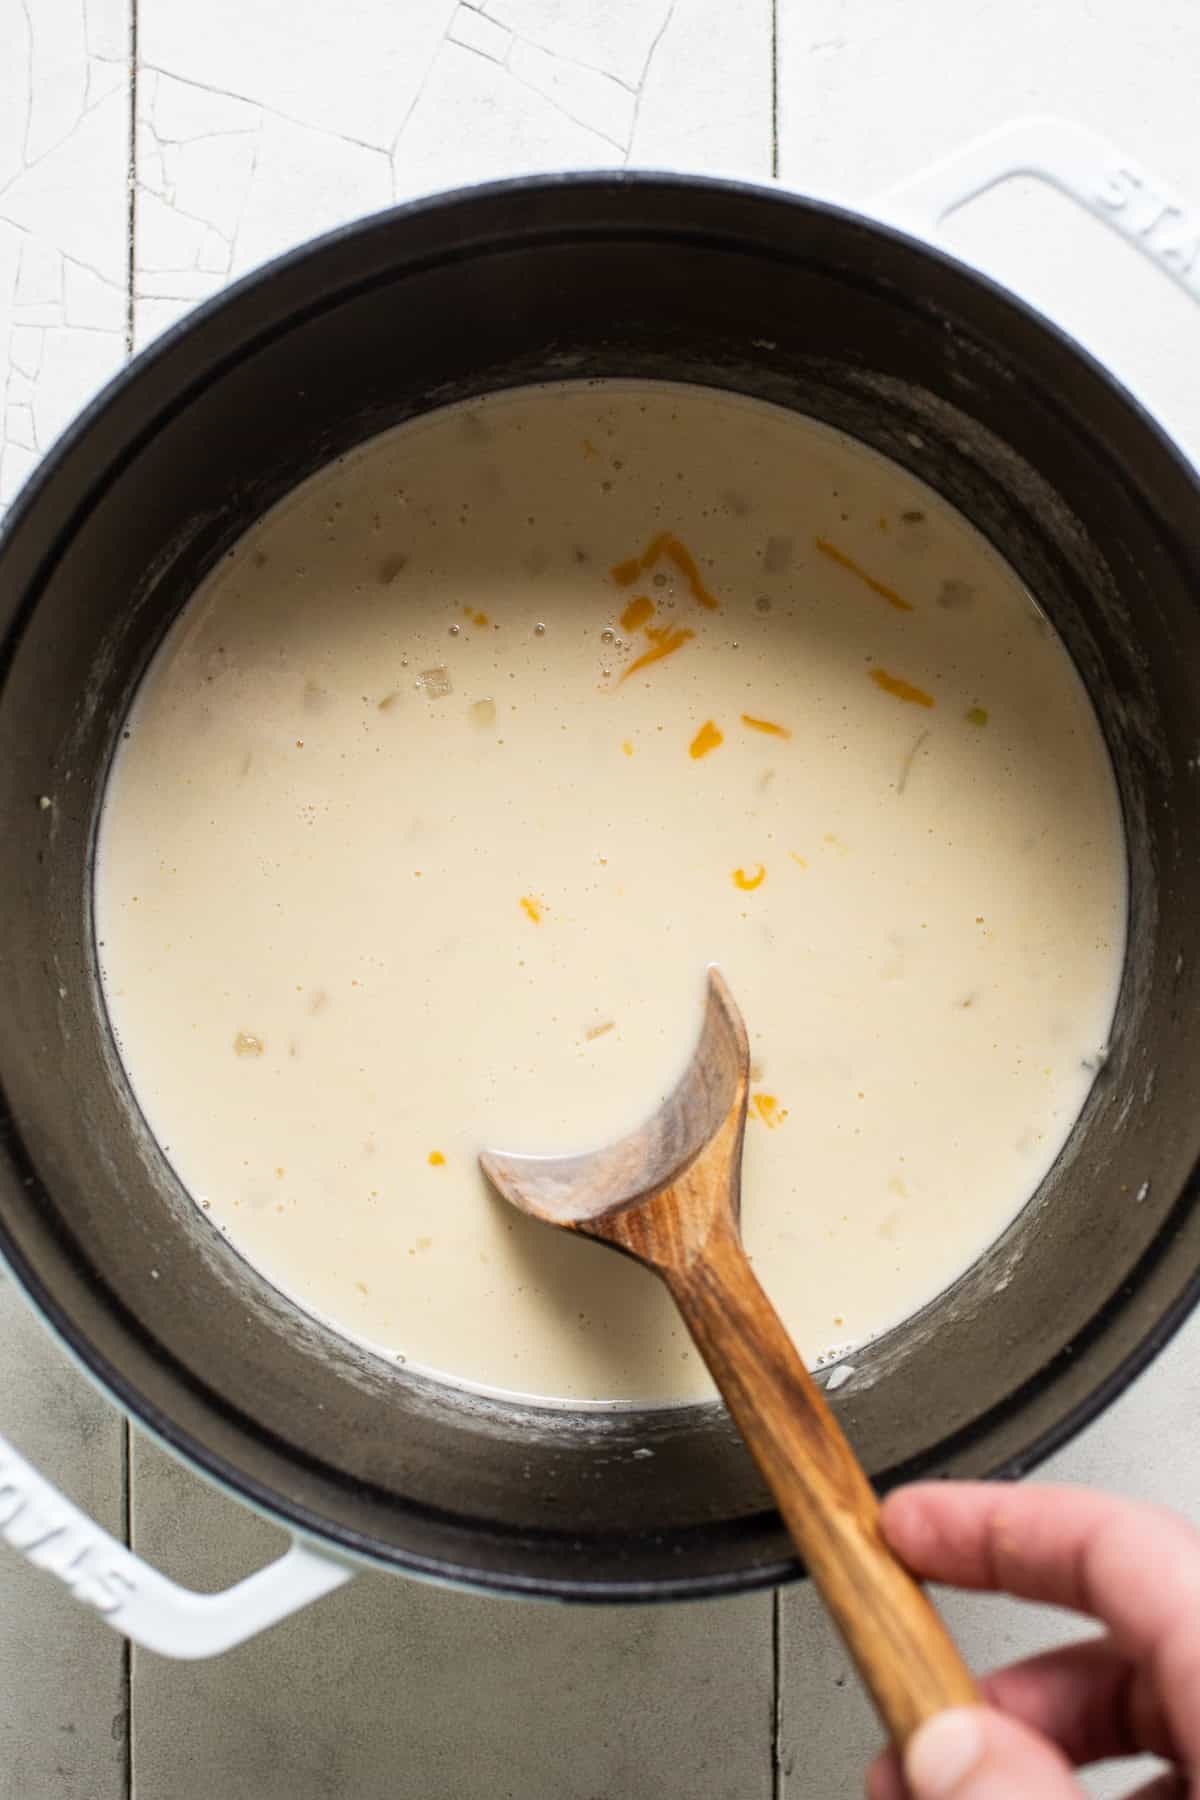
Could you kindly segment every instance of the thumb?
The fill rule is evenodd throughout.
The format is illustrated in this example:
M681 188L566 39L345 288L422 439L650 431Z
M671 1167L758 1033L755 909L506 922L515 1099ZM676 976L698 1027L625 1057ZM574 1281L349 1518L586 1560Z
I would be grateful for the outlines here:
M981 1707L948 1709L925 1722L908 1741L903 1758L904 1772L914 1800L1083 1800L1069 1766L1056 1747L1009 1716Z

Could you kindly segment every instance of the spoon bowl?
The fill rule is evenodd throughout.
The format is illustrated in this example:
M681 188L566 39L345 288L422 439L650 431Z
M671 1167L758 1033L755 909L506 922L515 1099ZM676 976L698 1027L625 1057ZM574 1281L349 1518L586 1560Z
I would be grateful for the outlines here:
M479 1158L484 1171L502 1196L518 1208L547 1223L582 1232L621 1247L618 1221L633 1209L644 1207L683 1179L724 1133L732 1130L737 1142L729 1141L729 1185L724 1193L712 1182L692 1194L689 1222L694 1227L706 1204L740 1213L740 1156L748 1090L749 1047L744 1022L720 972L714 967L708 971L707 998L700 1038L690 1064L671 1094L643 1126L614 1145L568 1157L535 1156L486 1151ZM650 1242L637 1253L642 1261L653 1261L654 1245Z

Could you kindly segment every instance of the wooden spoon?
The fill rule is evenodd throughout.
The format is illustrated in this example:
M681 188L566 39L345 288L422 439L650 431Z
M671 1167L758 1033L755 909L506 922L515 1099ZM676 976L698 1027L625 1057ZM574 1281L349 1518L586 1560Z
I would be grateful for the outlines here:
M901 1747L921 1722L946 1707L980 1703L975 1685L922 1588L888 1548L880 1532L878 1499L844 1434L808 1372L750 1266L740 1239L740 1170L748 1091L749 1049L744 1023L720 973L710 968L705 1018L697 1051L678 1086L648 1123L621 1142L596 1152L568 1157L532 1157L485 1151L480 1164L503 1197L534 1217L606 1243L653 1269L667 1285L731 1412L891 1734Z

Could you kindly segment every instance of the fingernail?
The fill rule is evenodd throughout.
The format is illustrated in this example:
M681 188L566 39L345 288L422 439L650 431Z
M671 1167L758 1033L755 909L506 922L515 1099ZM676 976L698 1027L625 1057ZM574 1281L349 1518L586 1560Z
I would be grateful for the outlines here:
M908 1742L903 1758L905 1774L916 1800L947 1800L958 1792L961 1785L983 1756L983 1738L976 1712L971 1709L957 1708L940 1713L922 1725Z

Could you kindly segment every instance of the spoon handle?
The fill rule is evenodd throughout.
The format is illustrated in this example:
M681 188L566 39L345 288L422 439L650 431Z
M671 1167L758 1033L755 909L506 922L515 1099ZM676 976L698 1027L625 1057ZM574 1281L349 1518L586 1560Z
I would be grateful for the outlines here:
M888 1547L880 1530L878 1499L841 1428L801 1360L733 1231L721 1231L687 1267L661 1271L690 1331L774 1497L787 1526L842 1635L888 1729L900 1747L924 1720L951 1706L979 1704L980 1694L926 1593Z

